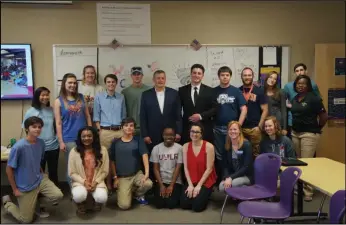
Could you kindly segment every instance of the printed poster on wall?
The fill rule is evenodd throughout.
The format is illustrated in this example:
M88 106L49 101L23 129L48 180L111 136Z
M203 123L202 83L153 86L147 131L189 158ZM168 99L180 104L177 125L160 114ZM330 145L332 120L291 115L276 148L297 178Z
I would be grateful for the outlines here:
M150 4L131 4L109 3L97 3L97 22L98 40L98 44L109 44L115 39L122 44L151 44L151 31L150 8Z
M344 127L345 125L345 102L346 96L345 91L346 89L339 88L335 88L333 89L329 89L328 92L328 126L331 127Z

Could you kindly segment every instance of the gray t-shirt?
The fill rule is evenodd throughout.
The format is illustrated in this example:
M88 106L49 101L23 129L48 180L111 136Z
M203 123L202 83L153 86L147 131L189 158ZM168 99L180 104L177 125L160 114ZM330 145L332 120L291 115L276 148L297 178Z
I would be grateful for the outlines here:
M129 142L124 142L120 139L114 139L110 148L110 160L114 161L115 163L117 176L131 176L136 174L142 167L142 155L148 154L146 146L142 138L135 137Z
M178 163L182 164L183 162L183 156L182 147L180 144L174 143L174 145L170 147L169 148L164 145L164 143L160 143L154 147L151 154L150 161L154 163L159 163L160 167L160 172L161 178L163 183L168 184L170 184L173 177L173 174L176 167ZM176 183L182 184L181 174L180 174L177 179Z

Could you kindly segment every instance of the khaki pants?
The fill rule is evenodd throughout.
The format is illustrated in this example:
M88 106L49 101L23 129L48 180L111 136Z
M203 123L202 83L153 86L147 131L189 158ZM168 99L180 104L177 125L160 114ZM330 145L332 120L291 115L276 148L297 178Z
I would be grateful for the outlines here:
M108 130L104 130L102 129L100 133L100 140L101 146L103 146L109 149L114 138L121 138L123 134L123 131L121 130L116 131Z
M244 135L244 137L248 139L250 142L252 146L253 154L254 157L257 157L259 154L259 146L262 136L260 129L252 128L243 128L242 131Z
M313 158L315 153L316 152L320 137L320 134L316 133L302 132L298 132L292 131L292 140L298 158ZM313 194L313 189L310 185L304 184L303 189L305 197L306 196L311 197Z
M113 138L121 138L123 134L123 132L122 130L114 131L110 130L106 130L102 129L100 133L100 142L101 146L107 147L108 152L110 148L113 140L115 139ZM106 182L108 190L112 190L112 179L113 175L111 169L111 159L109 162L109 171L108 175L106 179ZM109 153L110 155L110 152Z
M21 196L17 197L19 207L12 202L7 202L4 207L6 211L12 215L15 219L21 223L31 223L33 219L36 207L38 195L40 193L45 197L39 198L40 205L51 203L58 203L59 200L63 198L63 194L59 188L55 186L53 182L48 179L47 175L44 175L42 180L38 187L31 191L27 192L23 192Z
M136 197L139 197L144 196L145 193L152 188L153 183L152 182L149 178L145 181L143 185L142 186L141 180L142 180L144 176L141 170L136 175L129 177L118 177L119 181L117 193L117 201L119 208L123 209L125 210L130 208L131 207L132 197L132 193L134 192Z

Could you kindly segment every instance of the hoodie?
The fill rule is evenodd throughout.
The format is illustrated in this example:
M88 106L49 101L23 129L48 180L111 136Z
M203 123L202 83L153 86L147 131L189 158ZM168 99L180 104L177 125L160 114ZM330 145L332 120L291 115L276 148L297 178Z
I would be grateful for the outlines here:
M260 154L265 153L274 153L282 157L283 158L296 158L296 156L292 141L286 136L282 136L278 137L274 140L272 140L267 136L265 137L264 137L260 143Z

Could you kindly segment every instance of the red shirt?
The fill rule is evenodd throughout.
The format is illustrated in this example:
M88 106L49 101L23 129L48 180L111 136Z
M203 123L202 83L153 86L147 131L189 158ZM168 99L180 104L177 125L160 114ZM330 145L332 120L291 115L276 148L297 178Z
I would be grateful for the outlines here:
M195 155L193 151L192 143L191 141L188 145L187 156L187 168L189 172L190 178L192 183L195 185L199 182L207 168L207 163L206 142L204 140L200 151L197 156ZM207 179L203 185L207 188L211 188L216 182L217 175L216 174L214 164L213 167L212 171Z

